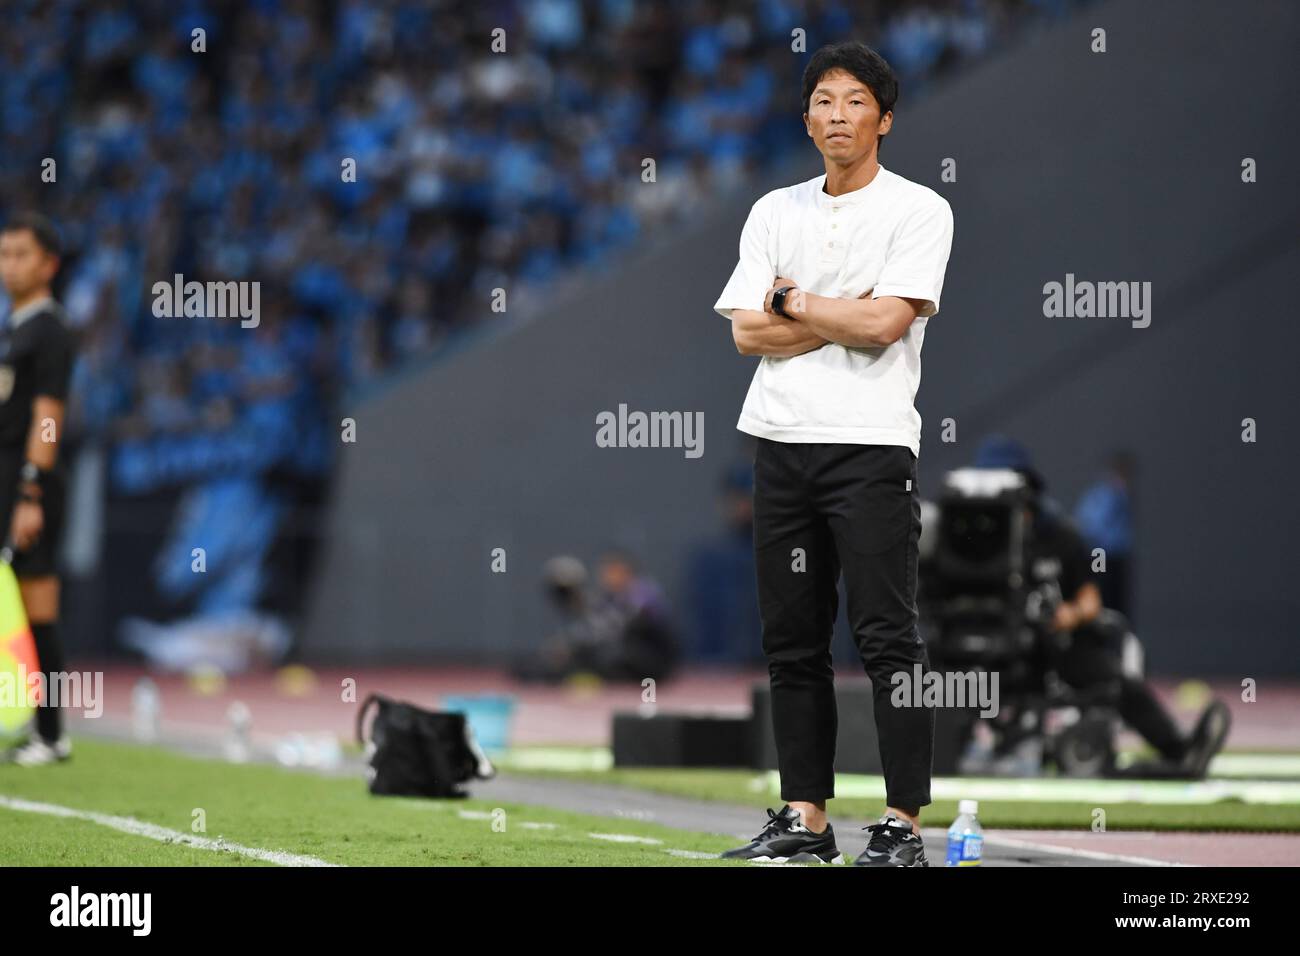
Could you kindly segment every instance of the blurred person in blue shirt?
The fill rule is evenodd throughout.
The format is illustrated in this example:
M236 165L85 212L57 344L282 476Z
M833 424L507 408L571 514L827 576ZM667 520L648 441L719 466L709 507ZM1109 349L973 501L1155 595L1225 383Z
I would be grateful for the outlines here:
M1131 582L1134 539L1131 490L1135 464L1130 453L1120 450L1108 458L1105 475L1082 494L1076 506L1074 519L1085 541L1093 548L1102 548L1105 554L1106 573L1098 577L1104 605L1122 613L1132 622Z

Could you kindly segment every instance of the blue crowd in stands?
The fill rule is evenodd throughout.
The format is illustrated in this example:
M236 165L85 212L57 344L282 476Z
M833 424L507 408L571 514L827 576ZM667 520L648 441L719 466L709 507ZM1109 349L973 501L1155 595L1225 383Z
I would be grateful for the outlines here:
M496 287L523 301L561 274L598 264L802 145L798 80L807 56L821 44L854 36L872 40L899 72L906 97L997 45L1027 21L1068 9L1072 0L920 0L916 2L539 0L477 3L410 0L8 0L0 36L0 213L35 207L59 223L68 249L60 293L80 339L69 424L72 434L107 446L112 492L130 496L238 479L253 496L271 472L323 482L337 443L340 394L383 378L495 318L488 301ZM179 274L190 280L261 282L261 322L254 331L228 319L157 318L150 309L152 284ZM641 181L646 157L657 161L655 188ZM791 30L804 29L805 53L791 53ZM496 28L504 29L505 53L490 48ZM41 179L47 157L56 161L54 182ZM355 182L344 176L344 161L355 161Z

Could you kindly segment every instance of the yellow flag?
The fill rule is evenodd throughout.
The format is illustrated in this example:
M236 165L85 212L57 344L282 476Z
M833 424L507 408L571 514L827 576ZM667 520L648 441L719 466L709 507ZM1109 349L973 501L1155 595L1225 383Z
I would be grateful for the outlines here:
M0 732L12 733L22 727L33 715L34 707L28 693L28 676L40 670L35 645L26 615L16 577L8 561L0 561Z

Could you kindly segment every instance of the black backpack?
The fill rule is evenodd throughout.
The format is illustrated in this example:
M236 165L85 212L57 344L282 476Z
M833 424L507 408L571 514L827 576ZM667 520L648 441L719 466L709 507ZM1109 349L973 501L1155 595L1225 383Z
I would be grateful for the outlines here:
M464 714L456 712L434 712L373 693L363 701L357 717L357 741L365 746L368 761L367 778L371 794L438 797L468 797L465 783L471 779L488 779L496 775L496 770L478 745ZM379 706L367 738L363 731L364 719L373 704Z

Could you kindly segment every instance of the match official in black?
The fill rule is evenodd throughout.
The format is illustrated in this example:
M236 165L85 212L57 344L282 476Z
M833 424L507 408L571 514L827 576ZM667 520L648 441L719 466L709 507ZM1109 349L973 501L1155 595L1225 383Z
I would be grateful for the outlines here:
M45 698L36 713L34 733L5 756L16 765L33 766L66 759L71 753L57 701L49 699L54 675L64 670L63 654L57 634L59 587L54 554L62 530L65 481L58 452L74 351L73 338L51 288L60 265L61 247L57 231L45 217L29 213L16 216L0 226L0 277L11 304L0 333L0 518L6 521L7 541L45 681Z

